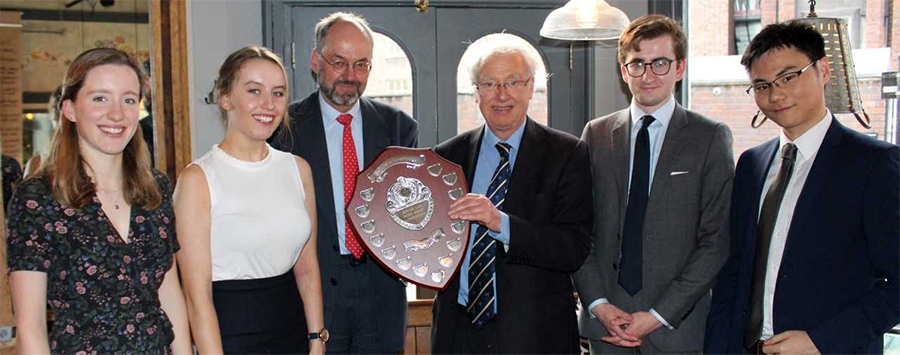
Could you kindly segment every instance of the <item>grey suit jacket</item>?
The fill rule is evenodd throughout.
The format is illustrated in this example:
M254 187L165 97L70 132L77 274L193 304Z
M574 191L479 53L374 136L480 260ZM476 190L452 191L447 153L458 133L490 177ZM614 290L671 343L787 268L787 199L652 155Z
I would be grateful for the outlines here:
M727 126L676 105L665 136L652 182L643 230L643 288L633 298L618 285L618 270L629 180L631 112L627 109L590 121L584 130L582 138L588 145L592 164L595 220L592 251L582 268L572 276L585 309L592 302L602 297L628 313L655 309L675 330L661 327L644 339L660 350L671 352L701 350L712 285L727 257L729 248L728 219L734 167L731 132ZM606 329L585 310L579 320L581 335L595 340L607 335Z

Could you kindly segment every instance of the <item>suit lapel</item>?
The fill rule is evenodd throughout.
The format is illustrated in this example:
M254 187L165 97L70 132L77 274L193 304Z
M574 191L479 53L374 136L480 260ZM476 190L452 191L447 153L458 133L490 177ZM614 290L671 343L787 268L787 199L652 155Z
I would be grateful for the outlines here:
M617 188L617 201L619 221L618 231L621 231L624 224L624 218L627 198L626 196L628 185L630 153L630 109L619 111L611 132L611 149L614 153L615 161L615 173Z
M661 149L654 172L654 177L652 182L648 205L652 205L656 195L663 194L667 191L672 165L678 158L685 137L681 130L689 124L685 110L680 105L676 104L665 135L663 138Z
M513 171L509 179L509 187L506 195L505 210L515 213L517 207L529 205L528 200L533 194L534 183L538 181L537 175L540 170L541 163L547 150L544 143L545 133L544 128L539 125L529 118L526 118L525 127ZM526 201L518 201L521 199L526 199Z
M298 155L302 156L309 163L313 173L316 195L316 200L320 218L324 217L326 222L324 226L319 226L321 231L323 227L328 233L324 235L337 235L336 223L333 211L335 210L330 168L322 115L317 91L303 101L291 115L291 119L295 121L292 126L293 131L291 135L294 141L286 143L297 145L301 148ZM328 244L320 239L325 237L320 236L319 246Z
M831 171L839 153L839 145L843 137L845 128L833 116L831 125L826 133L800 194L794 211L785 247L785 253L788 253L792 245L796 244L799 236L804 235L803 228L808 225L810 221L816 221L815 210L816 201L830 176Z
M464 160L462 168L466 175L469 191L471 192L475 172L477 163L477 159L480 153L481 142L487 128L485 124L479 129L469 134L467 145L469 149L466 150L467 154L464 158Z
M384 127L384 123L376 112L373 105L365 98L359 98L362 115L363 131L363 165L364 169L374 160L381 151L389 145L388 136Z

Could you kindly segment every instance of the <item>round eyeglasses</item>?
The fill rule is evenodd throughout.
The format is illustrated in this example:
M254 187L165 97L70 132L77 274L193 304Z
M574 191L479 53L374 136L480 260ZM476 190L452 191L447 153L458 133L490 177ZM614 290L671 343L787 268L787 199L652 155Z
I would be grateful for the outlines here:
M624 65L629 76L634 77L641 77L645 74L648 67L650 67L651 71L656 75L664 75L668 74L671 68L671 63L676 60L665 58L658 58L648 63L640 60L634 61L624 64Z

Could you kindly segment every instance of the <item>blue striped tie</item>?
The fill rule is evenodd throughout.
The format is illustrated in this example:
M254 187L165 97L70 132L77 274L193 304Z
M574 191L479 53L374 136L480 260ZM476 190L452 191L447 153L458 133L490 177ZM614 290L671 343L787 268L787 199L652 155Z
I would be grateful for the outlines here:
M469 287L467 312L472 323L476 328L480 328L495 316L494 305L495 300L494 285L496 281L495 265L496 249L496 240L488 234L488 228L483 225L479 224L476 230L476 240L471 249L471 256L468 273ZM487 190L487 196L498 210L502 210L508 186L507 182L511 172L509 161L509 151L511 147L506 143L497 143L496 147L500 155L500 161Z

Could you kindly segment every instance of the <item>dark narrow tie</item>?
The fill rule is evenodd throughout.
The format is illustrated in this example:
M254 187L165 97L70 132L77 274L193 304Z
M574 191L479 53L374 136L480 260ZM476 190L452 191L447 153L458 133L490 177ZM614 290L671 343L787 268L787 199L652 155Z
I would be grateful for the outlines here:
M642 118L642 125L636 137L629 195L627 204L623 234L622 249L620 264L619 283L632 297L642 289L642 231L649 194L650 178L650 148L648 126L654 122L654 117L647 115Z
M495 300L494 287L496 273L495 272L496 240L488 234L488 228L478 223L475 235L476 239L471 248L471 256L468 273L469 287L467 313L472 323L476 328L480 328L487 322L495 316L494 305ZM507 182L511 172L509 161L509 154L510 146L505 143L497 143L496 147L500 155L500 161L488 187L486 195L498 210L502 210L508 186Z
M781 203L792 175L796 158L797 148L793 143L787 143L783 149L781 166L774 181L765 196L760 214L757 229L757 240L751 288L750 306L744 330L744 346L749 350L761 337L762 333L764 305L764 289L771 241Z

